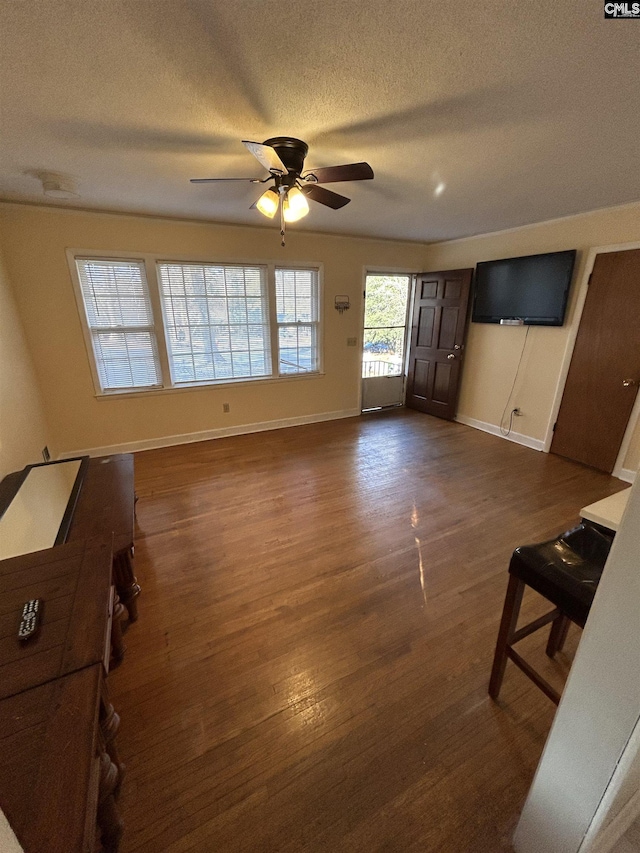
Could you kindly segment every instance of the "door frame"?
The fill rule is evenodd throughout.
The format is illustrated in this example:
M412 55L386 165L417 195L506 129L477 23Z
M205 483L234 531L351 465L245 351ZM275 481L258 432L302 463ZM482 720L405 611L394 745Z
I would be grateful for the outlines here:
M589 248L573 310L573 318L567 340L545 437L543 451L549 453L553 437L553 428L557 420L565 388L572 357L588 291L588 285L598 254L627 251L640 249L640 241ZM635 472L630 472L622 467L633 433L640 418L640 391L638 391L611 476L631 482Z
M406 392L407 360L407 337L410 331L409 326L409 320L413 306L416 271L410 269L376 265L370 266L366 264L363 268L361 291L363 295L360 312L358 338L360 342L359 352L360 356L358 375L358 411L360 415L364 414L362 410L362 363L364 352L364 337L363 333L366 305L366 283L368 275L391 275L406 276L410 277L407 305L407 312L405 324L405 357L403 367L403 374L404 380L402 405L404 405Z

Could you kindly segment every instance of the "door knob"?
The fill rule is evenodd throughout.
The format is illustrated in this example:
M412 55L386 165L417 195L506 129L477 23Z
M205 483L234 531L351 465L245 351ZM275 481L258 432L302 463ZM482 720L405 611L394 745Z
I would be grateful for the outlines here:
M636 386L639 384L638 380L627 379L623 379L622 383L624 387L629 387Z
M456 357L457 356L453 353L449 353L447 357L448 360L454 360Z

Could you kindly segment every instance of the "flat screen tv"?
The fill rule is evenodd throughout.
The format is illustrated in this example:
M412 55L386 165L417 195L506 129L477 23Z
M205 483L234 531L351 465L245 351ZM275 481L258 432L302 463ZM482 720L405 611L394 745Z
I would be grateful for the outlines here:
M473 322L555 326L563 326L576 255L576 250L557 252L477 263L476 269L472 318Z

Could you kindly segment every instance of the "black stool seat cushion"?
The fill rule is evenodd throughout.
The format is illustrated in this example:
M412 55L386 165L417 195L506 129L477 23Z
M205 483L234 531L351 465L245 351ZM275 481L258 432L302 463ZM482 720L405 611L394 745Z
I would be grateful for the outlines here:
M583 523L553 540L534 545L518 547L513 553L508 571L515 575L554 604L573 621L583 627L586 621L612 542L610 538L590 525Z

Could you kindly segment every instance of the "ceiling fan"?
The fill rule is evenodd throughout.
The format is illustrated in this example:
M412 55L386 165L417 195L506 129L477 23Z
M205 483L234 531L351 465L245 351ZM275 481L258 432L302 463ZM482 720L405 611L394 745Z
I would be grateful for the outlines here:
M269 175L263 179L241 178L213 178L191 179L191 183L205 183L227 181L245 181L262 184L273 180L273 185L263 193L252 206L268 218L273 218L280 207L282 244L284 246L285 223L295 222L309 213L307 198L334 209L340 209L349 203L351 199L320 186L325 183L373 179L374 174L370 164L363 162L308 170L304 170L304 161L308 151L308 145L299 139L288 137L273 137L262 143L243 140L245 146L268 171Z

